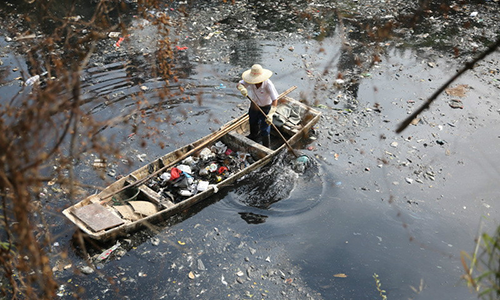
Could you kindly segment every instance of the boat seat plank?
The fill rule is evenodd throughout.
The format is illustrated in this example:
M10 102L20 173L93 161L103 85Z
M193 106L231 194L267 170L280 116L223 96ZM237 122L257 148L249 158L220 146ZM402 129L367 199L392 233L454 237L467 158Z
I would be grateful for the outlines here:
M232 138L239 141L243 144L247 144L253 146L251 147L256 148L260 151L264 152L268 154L272 154L274 151L258 143L257 143L243 135L240 134L233 131L234 132L229 132L228 135Z
M145 194L146 194L149 199L154 201L162 206L166 208L170 208L175 205L174 203L169 200L165 199L153 190L147 186L146 185L142 185L138 188Z
M105 207L98 203L95 203L78 208L73 211L73 214L95 232L108 229L113 227L118 226L124 223L124 221L114 214L106 209Z

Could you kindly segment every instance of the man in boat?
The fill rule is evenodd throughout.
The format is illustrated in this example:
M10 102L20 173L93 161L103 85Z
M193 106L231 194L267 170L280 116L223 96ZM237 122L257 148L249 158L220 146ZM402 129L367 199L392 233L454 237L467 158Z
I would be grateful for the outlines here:
M253 100L248 113L249 115L250 133L249 138L255 141L258 141L260 130L260 136L262 140L262 144L268 148L270 145L270 125L273 120L273 114L276 112L278 93L272 81L269 79L272 75L272 71L265 69L260 64L254 64L250 69L243 72L242 78L237 85L237 88L245 98L248 96L248 90L251 90L251 100ZM259 110L255 105L259 105L262 111Z

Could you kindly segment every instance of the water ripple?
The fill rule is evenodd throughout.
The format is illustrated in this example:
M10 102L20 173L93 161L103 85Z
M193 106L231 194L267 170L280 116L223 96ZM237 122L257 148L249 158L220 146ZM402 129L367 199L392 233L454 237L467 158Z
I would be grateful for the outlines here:
M253 172L238 182L238 186L230 192L221 204L223 208L229 211L235 211L239 213L243 219L249 223L263 223L267 217L285 217L298 215L307 211L318 205L323 197L326 186L326 184L322 178L322 170L320 166L314 159L310 158L310 163L303 173L296 172L292 167L291 162L296 158L292 157L288 157L285 151L267 166Z

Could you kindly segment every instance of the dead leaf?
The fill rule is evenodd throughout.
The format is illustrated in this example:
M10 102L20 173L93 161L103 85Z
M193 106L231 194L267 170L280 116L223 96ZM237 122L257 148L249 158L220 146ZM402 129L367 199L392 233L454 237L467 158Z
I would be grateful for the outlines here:
M417 125L420 121L422 119L418 118L416 118L412 120L410 124L413 125Z
M455 87L449 88L445 90L446 93L451 96L462 97L464 97L469 87L468 85L463 84Z
M340 278L347 278L347 275L343 273L339 273L332 276L335 276L333 277Z

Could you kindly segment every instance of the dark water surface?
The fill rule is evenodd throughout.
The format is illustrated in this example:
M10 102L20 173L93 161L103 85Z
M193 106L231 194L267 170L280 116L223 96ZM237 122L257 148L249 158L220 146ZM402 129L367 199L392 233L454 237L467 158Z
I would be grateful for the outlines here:
M174 226L162 228L156 236L162 243L155 247L147 240L130 249L121 260L107 263L101 271L109 276L123 268L122 283L117 285L121 293L133 299L155 290L155 295L173 299L189 299L205 290L205 297L245 295L241 283L229 288L223 284L239 266L246 262L240 257L234 257L231 248L242 244L235 236L241 236L246 245L256 245L268 256L286 257L287 263L300 270L295 274L306 288L326 299L377 299L373 275L377 273L390 299L475 299L459 278L464 273L460 261L460 251L472 252L481 216L495 216L494 195L498 147L474 148L478 144L498 145L498 138L490 134L490 129L474 129L485 123L499 126L495 119L483 112L480 104L463 112L451 111L446 102L436 105L435 111L426 113L426 124L410 128L398 137L393 132L396 125L410 110L406 100L420 102L447 77L446 67L439 69L426 68L425 59L408 50L391 52L369 78L359 81L357 112L345 115L334 110L324 109L325 118L318 124L319 139L311 145L315 150L301 149L316 162L305 174L297 174L290 169L283 156L269 167L250 176L212 199L213 203ZM205 123L217 118L225 121L242 113L237 107L246 105L224 74L233 69L244 70L235 66L214 64L197 66L196 75L187 79L213 88L203 88L206 96L201 106L196 103L180 103L168 112L180 121L175 128L164 127L171 149L208 133ZM324 42L327 53L317 54L297 44L293 53L272 42L263 41L261 63L277 73L272 77L280 91L297 84L300 92L311 95L318 83L307 76L306 71L297 67L300 59L297 54L306 53L314 63L314 71L320 72L338 50L338 40L333 38ZM188 271L171 266L172 262L188 254L204 259L207 270L196 285L186 278ZM105 289L89 277L75 279L93 295ZM416 179L419 170L432 170L436 175L434 181L427 179L409 184L405 178ZM207 242L213 230L235 232L234 236ZM138 150L151 158L161 155L163 151L149 147ZM382 105L381 115L368 110L375 103ZM482 115L485 121L469 124L472 115ZM213 243L227 244L227 248L212 252ZM319 97L319 103L334 107L333 100ZM444 148L435 143L437 139L445 139L449 146ZM62 247L68 247L70 234L60 241ZM101 298L113 298L114 292L108 291ZM180 117L179 110L189 111L188 117ZM269 295L280 295L268 285ZM479 88L471 92L489 96ZM187 241L187 246L179 247L177 241ZM119 134L127 134L117 129L108 129ZM398 141L397 147L390 146L393 141ZM227 89L216 89L222 83ZM334 277L344 273L346 278Z
M298 86L292 97L305 99L319 107L324 116L317 126L318 140L299 149L314 161L304 174L294 172L289 165L290 156L284 153L271 164L217 194L206 203L159 227L156 233L142 232L121 242L126 254L118 259L113 257L98 266L98 272L89 275L77 274L71 269L55 272L61 283L60 297L68 300L77 293L84 299L117 299L125 296L131 299L250 299L307 299L304 293L291 293L285 286L293 286L285 279L294 278L294 283L316 299L376 299L380 297L372 275L377 274L389 299L476 299L459 277L464 273L460 261L460 251L472 252L481 221L486 229L492 229L498 221L499 137L497 90L491 84L494 80L476 75L488 69L486 65L458 81L470 85L463 110L454 110L446 103L450 98L445 95L423 115L421 123L410 127L400 135L394 133L396 126L455 71L457 66L445 56L426 51L387 47L381 62L360 77L353 97L331 88L338 72L349 70L340 38L335 33L321 42L310 40L295 41L253 40L246 44L228 43L232 49L226 62L215 60L197 61L201 50L216 55L221 48L191 48L183 55L189 74L181 82L189 86L190 100L174 99L164 102L158 100L154 92L158 83L153 77L137 80L134 71L148 69L147 61L136 61L132 70L128 62L119 59L85 70L83 86L89 109L97 118L104 119L129 113L134 107L133 95L146 85L151 112L159 105L171 121L157 124L162 134L140 148L141 138L130 137L130 129L122 125L103 128L103 134L123 142L124 154L136 163L132 167L116 162L114 170L124 173L184 144L199 138L246 111L248 105L233 86L242 72L257 62L276 73L271 78L280 92L294 85ZM85 263L72 239L74 231L59 214L47 212L57 244L54 248L54 263L60 260L58 253L68 251L70 264L74 267ZM245 271L250 265L260 270L280 269L287 275L276 284L263 275L236 282L238 270ZM90 153L77 167L80 179L85 183L103 185L103 181L95 177L90 165L94 158ZM96 104L89 101L97 97L107 97L109 101ZM53 205L63 208L70 204L66 198ZM6 86L1 88L13 94L16 85ZM194 280L187 277L190 271L195 271L198 276ZM165 150L154 144L159 141L166 142ZM8 53L3 62L15 64ZM198 93L203 93L201 105L195 98ZM204 268L199 267L198 260L203 261ZM498 54L491 60L498 62ZM158 246L151 242L158 238Z

